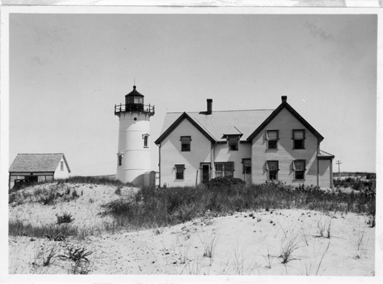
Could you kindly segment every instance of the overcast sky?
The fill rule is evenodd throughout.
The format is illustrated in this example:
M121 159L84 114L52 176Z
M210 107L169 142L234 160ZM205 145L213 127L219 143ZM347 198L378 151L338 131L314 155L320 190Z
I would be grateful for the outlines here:
M114 15L80 14L10 14L10 165L18 153L39 153L64 152L73 175L100 175L115 174L117 165L118 119L113 112L114 104L124 103L124 96L131 91L135 80L138 91L145 96L145 103L155 104L156 114L151 118L152 170L158 170L158 147L152 142L159 137L166 111L200 111L206 109L206 98L213 98L213 110L274 109L280 104L282 95L287 95L289 104L299 113L325 138L321 144L321 149L335 155L333 171L337 171L336 160L342 160L341 171L376 171L376 151L377 17L373 15L143 15L124 14Z

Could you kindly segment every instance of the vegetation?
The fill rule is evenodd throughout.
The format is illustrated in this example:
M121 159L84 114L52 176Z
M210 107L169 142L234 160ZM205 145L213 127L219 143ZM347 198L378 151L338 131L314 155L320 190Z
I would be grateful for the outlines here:
M348 177L343 179L339 178L333 180L333 183L335 187L350 187L354 189L355 190L362 190L365 188L373 189L372 188L376 187L376 179L362 179L359 177Z
M280 182L267 182L262 184L247 186L236 179L220 177L212 180L205 185L194 187L156 188L142 188L133 200L119 199L103 205L104 211L100 214L108 214L114 217L118 226L127 228L158 227L172 225L188 221L198 217L203 217L206 211L210 211L212 216L226 215L237 211L256 210L263 209L267 210L274 209L296 208L323 211L336 211L362 213L375 216L375 187L365 188L359 193L345 193L339 190L325 191L313 186L308 187L300 186L295 188Z
M295 187L279 182L269 182L249 186L239 179L218 177L201 186L191 187L157 188L146 187L139 190L132 199L121 197L102 206L103 210L100 215L111 215L114 219L112 230L123 228L130 230L145 228L156 228L185 222L198 217L205 218L208 211L210 217L223 216L242 211L264 209L268 211L272 209L282 209L297 208L327 212L331 211L363 213L369 216L368 222L371 227L375 227L375 206L376 192L375 185L365 187L356 193L347 193L337 190L325 191L317 187L303 185ZM11 222L9 226L11 235L25 235L33 237L56 236L60 234L65 237L70 236L82 236L87 234L75 228L66 226L57 226L34 227L18 222ZM29 194L39 202L47 205L59 200L65 201L80 197L75 190L64 183L58 183L53 190L41 189ZM58 224L71 222L72 216L67 212L66 216L58 216ZM10 201L25 198L25 192L10 193ZM110 184L116 183L116 194L120 194L121 183L114 181ZM71 178L71 182L85 182L89 179L78 178ZM329 238L331 226L325 229ZM96 179L100 182L105 182L106 179ZM11 197L11 195L20 195L17 197Z

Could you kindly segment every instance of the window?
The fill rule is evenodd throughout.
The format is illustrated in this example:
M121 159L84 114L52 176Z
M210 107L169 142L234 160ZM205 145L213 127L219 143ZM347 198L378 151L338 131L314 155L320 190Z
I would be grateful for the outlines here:
M293 149L305 149L305 143L304 145L305 135L305 130L293 130L293 138L292 138L294 141Z
M178 164L180 165L175 165L176 173L176 178L177 180L184 179L184 175L185 167L183 164Z
M148 148L148 140L149 134L143 134L142 136L143 138L144 148Z
M230 150L237 151L238 149L238 145L239 137L237 136L228 136L228 140L229 148Z
M294 178L297 180L303 180L305 177L305 171L306 169L305 164L305 160L295 160L293 162Z
M279 137L279 131L277 130L270 130L266 131L266 139L268 142L268 149L277 149L277 144Z
M243 174L250 174L251 172L251 159L244 159L242 160L243 168Z
M228 162L224 163L215 163L216 175L216 177L222 177L229 176L233 176L234 172L234 163L232 162Z
M64 169L64 163L62 160L60 163L60 170L63 171Z
M266 164L266 169L268 172L268 176L269 180L276 180L278 179L279 163L278 161L267 161Z
M118 166L122 166L122 162L123 156L122 154L118 154Z
M191 151L191 136L181 136L181 140L180 138L181 144L181 151L185 152L186 151Z

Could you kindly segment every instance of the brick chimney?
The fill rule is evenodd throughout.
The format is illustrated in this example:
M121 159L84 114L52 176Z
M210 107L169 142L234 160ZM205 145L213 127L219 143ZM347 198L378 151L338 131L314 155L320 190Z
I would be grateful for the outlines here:
M286 102L287 100L287 96L283 96L281 97L282 101L282 102Z
M207 110L206 114L208 115L212 114L212 104L213 100L211 99L207 99Z

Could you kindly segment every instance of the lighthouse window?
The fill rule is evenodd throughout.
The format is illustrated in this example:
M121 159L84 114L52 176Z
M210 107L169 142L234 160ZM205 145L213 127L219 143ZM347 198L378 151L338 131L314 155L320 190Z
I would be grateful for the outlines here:
M118 165L121 166L122 165L122 161L123 155L118 155Z
M144 148L148 148L148 137L149 135L148 134L144 134L143 137L144 144Z
M181 144L181 151L190 151L191 149L191 136L181 136L181 140L180 138Z

